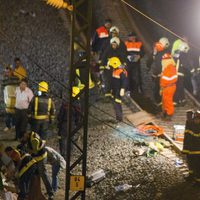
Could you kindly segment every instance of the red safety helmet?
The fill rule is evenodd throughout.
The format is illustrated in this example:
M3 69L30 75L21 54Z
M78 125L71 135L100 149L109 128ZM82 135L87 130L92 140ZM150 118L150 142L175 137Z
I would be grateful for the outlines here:
M171 59L172 57L170 53L165 53L162 57L162 59Z

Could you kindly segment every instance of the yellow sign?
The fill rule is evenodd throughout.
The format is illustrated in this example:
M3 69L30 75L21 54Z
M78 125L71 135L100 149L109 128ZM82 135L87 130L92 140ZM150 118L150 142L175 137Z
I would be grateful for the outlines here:
M73 191L84 191L84 176L71 176L70 179L70 190Z

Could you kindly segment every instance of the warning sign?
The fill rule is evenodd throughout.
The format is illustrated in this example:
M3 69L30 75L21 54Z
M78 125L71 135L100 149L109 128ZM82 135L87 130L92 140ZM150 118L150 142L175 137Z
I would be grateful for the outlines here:
M70 190L73 191L84 191L84 176L71 176L70 179Z

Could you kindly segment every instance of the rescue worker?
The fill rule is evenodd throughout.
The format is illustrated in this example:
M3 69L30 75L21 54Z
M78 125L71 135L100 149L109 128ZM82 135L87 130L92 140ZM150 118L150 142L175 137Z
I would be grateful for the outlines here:
M103 26L100 26L100 27L96 29L94 36L93 36L91 44L92 52L99 53L102 51L102 45L104 44L105 40L107 40L109 37L109 31L112 25L112 20L110 19L106 19Z
M135 33L132 32L128 34L128 39L125 43L127 51L127 62L128 80L128 91L137 92L142 92L142 82L140 61L142 57L144 54L143 49L142 42L138 41Z
M190 111L187 112L187 118L185 128L184 138L183 147L183 153L186 154L188 167L189 169L189 176L187 177L186 178L187 181L194 180L195 182L195 186L200 186L200 111L198 110L195 112L190 110Z
M66 153L67 145L67 133L68 113L68 102L64 101L63 101L59 110L58 117L57 115L58 127L59 146L59 147L61 155L66 159L67 151ZM80 88L74 86L72 89L72 97L77 99L73 101L72 114L72 120L71 125L72 123L72 129L76 128L80 120L80 113L81 111L79 99L76 98L78 96L80 92Z
M38 95L33 98L29 106L29 114L31 114L31 119L32 131L33 131L39 134L42 139L46 140L47 138L47 134L49 125L55 118L55 108L53 100L49 97L48 92L48 83L44 81L43 81L39 83L38 88Z
M172 115L173 117L174 112L173 97L176 89L177 75L175 62L170 54L167 53L163 55L162 60L162 70L160 78L160 90L162 98L162 110L164 119L169 120L171 120Z
M4 96L5 109L6 113L5 120L6 127L4 129L4 133L12 129L10 128L14 128L15 124L15 104L16 100L15 93L16 88L19 83L18 78L17 78L13 76L11 67L6 67L3 78L2 83L3 90Z
M126 48L124 48L120 47L120 39L117 37L113 37L110 41L110 46L107 47L102 56L101 69L102 71L103 69L103 78L104 76L103 84L104 88L105 86L104 92L105 90L105 97L111 98L111 84L112 74L112 70L108 64L107 64L110 58L113 57L117 57L120 59L121 63L125 64L126 62Z
M49 179L45 165L47 161L47 152L45 148L45 145L46 141L42 140L38 134L34 132L28 132L30 133L26 133L22 140L22 145L25 145L25 147L27 150L31 155L37 162L37 167L39 175L42 179L44 184L45 185L48 196L48 200L52 200L54 196L52 186Z
M184 81L186 73L187 68L189 68L189 63L188 56L187 54L190 48L186 42L181 42L179 45L178 49L175 51L173 56L176 63L176 69L178 73L178 78L176 91L174 97L174 104L177 106L184 106L186 101L185 97L184 86Z
M18 197L19 200L26 200L28 197L30 191L32 180L37 171L37 164L36 160L31 157L30 154L23 153L18 150L8 146L5 150L6 154L14 161L17 171L18 187L19 188Z
M27 78L27 74L26 70L22 65L20 58L15 58L14 61L14 65L12 67L14 77L15 76L21 81L23 79Z
M126 87L127 87L127 72L125 68L122 64L119 58L115 57L111 57L108 62L108 65L112 67L113 68L112 75L111 85L113 98L114 102L114 108L116 115L116 120L120 122L121 121L123 121L122 106L122 97L124 96Z
M152 71L153 88L153 93L155 102L158 107L162 106L161 105L160 87L160 75L162 70L162 66L161 62L162 58L163 55L168 52L169 54L168 46L169 48L169 40L167 38L163 37L164 38L160 38L160 40L154 44L153 53L153 63L151 67Z
M76 65L78 65L78 69L76 69L76 73L75 86L76 86L81 90L85 87L86 83L87 75L86 65L87 65L85 57L85 51L81 51L79 52L80 62ZM89 103L91 104L95 102L97 97L97 90L95 84L91 75L91 69L89 69ZM82 109L83 107L85 105L82 105Z

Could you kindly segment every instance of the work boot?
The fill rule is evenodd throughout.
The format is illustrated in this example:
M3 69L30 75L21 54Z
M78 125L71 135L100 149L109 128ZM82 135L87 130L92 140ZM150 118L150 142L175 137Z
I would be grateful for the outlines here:
M168 115L166 115L165 120L168 121L172 121L172 116Z

